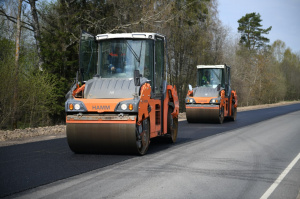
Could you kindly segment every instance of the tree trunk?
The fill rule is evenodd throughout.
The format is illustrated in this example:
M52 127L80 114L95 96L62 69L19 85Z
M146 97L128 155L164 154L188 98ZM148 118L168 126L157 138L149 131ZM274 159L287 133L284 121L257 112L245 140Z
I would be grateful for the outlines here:
M16 48L15 67L15 81L14 88L13 103L13 107L12 122L12 126L14 129L17 128L17 116L18 104L17 100L18 96L18 89L19 63L19 56L20 46L21 28L21 14L22 4L22 0L18 0L19 5L18 6L17 22L16 41Z
M40 30L38 18L36 7L36 3L35 5L36 0L29 0L29 3L31 7L31 14L33 18L32 24L34 32L34 37L36 41L36 44L39 61L38 59L38 66L40 70L42 70L42 66L44 62L43 60L44 60L41 53L41 48L40 44L41 38Z

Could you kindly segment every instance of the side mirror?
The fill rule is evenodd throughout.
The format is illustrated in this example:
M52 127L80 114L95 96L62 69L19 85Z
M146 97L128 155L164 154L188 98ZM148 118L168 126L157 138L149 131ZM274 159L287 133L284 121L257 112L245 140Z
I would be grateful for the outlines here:
M189 84L188 86L190 91L192 91L192 86Z
M140 71L138 70L134 70L134 82L135 86L140 86Z

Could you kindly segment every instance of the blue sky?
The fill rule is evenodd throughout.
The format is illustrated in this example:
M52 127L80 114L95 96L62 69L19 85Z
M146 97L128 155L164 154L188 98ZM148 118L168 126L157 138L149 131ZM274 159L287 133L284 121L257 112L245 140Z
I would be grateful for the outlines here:
M253 12L260 13L262 21L263 28L267 28L272 25L272 29L269 34L265 36L270 39L270 44L272 44L275 40L279 39L285 42L286 46L291 48L294 53L300 54L300 0L218 0L219 6L218 5L219 15L223 25L230 27L233 35L238 34L237 30L238 26L237 21L243 16L247 13L251 13Z

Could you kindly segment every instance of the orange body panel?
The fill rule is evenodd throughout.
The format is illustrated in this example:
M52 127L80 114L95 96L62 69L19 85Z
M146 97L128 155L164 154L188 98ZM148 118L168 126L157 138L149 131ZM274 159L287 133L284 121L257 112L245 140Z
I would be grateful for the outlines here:
M111 123L115 124L119 123L126 124L134 124L137 122L134 120L121 121L119 120L101 120L93 121L85 120L81 121L73 120L67 120L66 123Z
M139 105L138 116L137 124L140 125L143 120L148 118L149 116L150 122L150 138L156 137L159 135L163 134L163 132L161 132L161 119L160 121L161 115L161 100L159 99L151 99L151 87L149 83L145 83L141 88L141 93ZM151 107L151 111L152 112L148 113L148 109L149 105Z
M149 115L150 123L150 138L156 137L160 135L161 133L161 119L160 121L161 115L161 100L159 99L151 99L149 103L149 104L151 107L151 111Z
M169 99L170 95L169 97L169 91L171 91L172 99L173 97L174 106L174 110L172 114L173 118L174 118L178 117L179 111L179 103L177 91L175 84L173 88L171 85L168 85L167 88L167 94L166 92L167 96L165 97Z
M167 124L168 112L170 97L173 99L174 105L174 110L172 114L173 118L178 117L179 111L179 102L178 100L176 87L173 87L170 85L167 86L166 96L163 102L163 120L161 120L162 114L161 116L162 108L161 99L151 99L151 88L150 84L147 83L142 86L141 91L140 101L139 105L138 118L137 124L139 125L143 120L149 117L150 121L150 138L156 137L167 133ZM148 106L152 107L151 108L151 112L149 114L148 111ZM169 96L169 90L170 92L172 96ZM161 128L162 124L163 126L163 131ZM163 122L163 124L160 123Z
M139 105L138 115L138 119L137 123L140 124L146 118L148 118L148 106L150 101L151 91L151 87L149 83L147 83L143 85L141 89L141 93Z
M133 98L111 99L91 99L75 98L75 99L84 103L86 107L89 112L96 112L100 113L107 112L113 112L117 104L121 101L129 100Z
M78 83L76 86L78 87L73 91L72 96L75 97L75 95L81 92L85 89L85 84L80 87L79 87Z
M193 94L193 90L188 90L187 96L192 96Z
M238 105L238 101L236 91L232 90L231 95L231 102L233 98L235 101L235 105L234 106L236 109Z
M205 103L209 103L212 98L213 97L194 97L196 103L203 103L201 104Z

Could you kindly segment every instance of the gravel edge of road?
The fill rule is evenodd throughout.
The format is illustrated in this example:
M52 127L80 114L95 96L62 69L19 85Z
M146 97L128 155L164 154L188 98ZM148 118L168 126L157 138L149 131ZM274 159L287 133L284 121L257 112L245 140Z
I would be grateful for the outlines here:
M65 125L54 125L56 126L51 126L34 128L18 129L11 131L0 130L0 147L8 146L12 145L28 143L53 139L62 138L66 137L65 129ZM288 105L300 103L300 101L292 101L290 102L281 102L274 104L269 104L252 106L242 107L238 107L238 112L268 108L283 106ZM185 112L179 114L179 121L183 121L187 119L186 118Z

